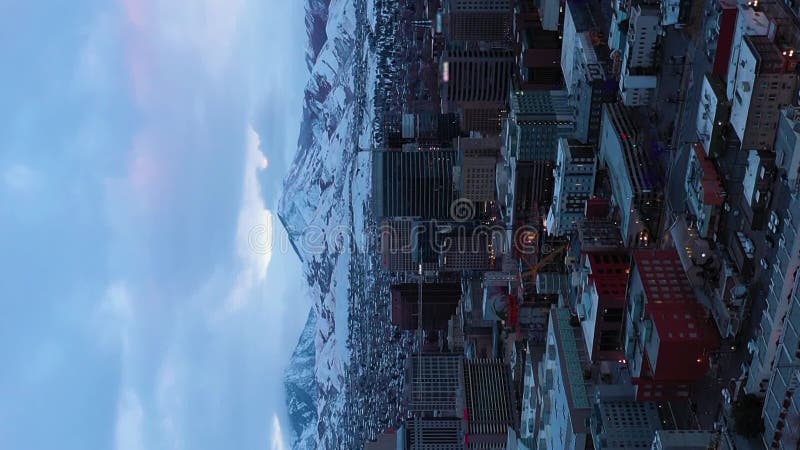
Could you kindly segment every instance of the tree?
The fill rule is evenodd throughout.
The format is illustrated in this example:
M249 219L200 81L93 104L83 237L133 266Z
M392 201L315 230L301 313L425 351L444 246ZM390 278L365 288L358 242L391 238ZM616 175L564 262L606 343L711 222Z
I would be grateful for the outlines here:
M761 415L763 404L763 400L752 394L746 394L734 403L732 410L736 433L748 438L753 438L764 431L764 424Z

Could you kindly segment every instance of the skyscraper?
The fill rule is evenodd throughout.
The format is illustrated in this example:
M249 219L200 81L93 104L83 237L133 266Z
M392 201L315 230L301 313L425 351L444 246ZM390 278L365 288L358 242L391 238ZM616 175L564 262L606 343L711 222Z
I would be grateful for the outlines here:
M453 168L457 153L452 149L412 149L377 153L372 163L377 165L373 182L375 190L376 205L379 217L420 217L424 219L445 220L450 218L450 206L456 198L453 180Z

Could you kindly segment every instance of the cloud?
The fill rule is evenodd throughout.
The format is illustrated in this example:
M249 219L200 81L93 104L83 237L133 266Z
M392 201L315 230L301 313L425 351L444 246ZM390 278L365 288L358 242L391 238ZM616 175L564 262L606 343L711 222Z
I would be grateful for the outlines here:
M8 167L3 173L3 180L6 188L12 191L23 193L32 192L39 186L41 182L39 174L27 165L20 163L15 163Z
M130 390L124 390L120 396L117 408L117 415L114 436L114 450L146 450L143 439L144 414L140 400L137 394Z
M0 108L0 148L9 149L0 160L0 232L8 238L4 249L9 260L4 295L10 305L0 319L0 345L10 370L0 374L0 395L8 406L0 426L0 448L59 449L114 448L118 450L160 449L267 448L282 432L278 419L284 416L281 374L309 306L296 300L301 281L298 263L290 252L271 251L272 221L262 185L281 183L284 155L294 144L304 81L288 65L303 67L302 43L290 36L304 35L303 3L211 0L122 0L118 4L82 2L45 8L23 2L14 10L29 14L9 24L15 38L0 50L6 60L20 61L15 70L0 74L3 84L16 87ZM266 130L250 126L265 99L272 113Z
M283 434L281 428L280 421L277 415L273 415L272 431L271 444L271 450L285 450L284 439Z
M257 175L259 170L264 170L263 162L265 157L261 151L259 136L251 127L247 128L247 143L241 205L238 217L236 236L236 245L241 267L233 287L225 302L223 315L231 314L241 309L253 295L253 290L259 283L263 283L272 256L273 242L272 213L265 208Z

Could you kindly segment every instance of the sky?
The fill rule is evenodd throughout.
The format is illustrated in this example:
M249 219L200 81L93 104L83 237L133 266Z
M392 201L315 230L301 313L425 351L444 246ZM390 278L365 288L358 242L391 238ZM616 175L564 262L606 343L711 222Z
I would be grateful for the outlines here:
M271 219L282 176L295 150L305 81L303 1L276 0L58 0L35 2L0 2L0 199L0 449L18 450L282 449L288 432L281 377L311 304L303 294L300 264L286 246L269 246L282 236L279 221Z

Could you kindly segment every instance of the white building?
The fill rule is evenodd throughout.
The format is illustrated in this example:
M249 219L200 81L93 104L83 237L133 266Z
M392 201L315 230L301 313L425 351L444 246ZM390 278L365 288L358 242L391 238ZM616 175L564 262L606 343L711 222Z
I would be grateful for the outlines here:
M539 366L539 379L553 381L540 383L538 387L538 405L537 421L539 426L537 434L537 450L583 450L591 436L590 431L587 426L587 420L592 410L591 398L593 394L593 387L590 380L585 380L584 373L590 366L583 343L579 327L573 327L570 323L571 314L569 309L553 307L550 312L547 346L545 356Z
M745 36L742 40L742 45L739 51L733 94L730 122L741 142L741 149L771 149L775 138L775 131L780 109L792 103L796 96L797 75L794 69L796 61L793 51L782 51L766 36Z
M730 117L730 103L726 96L724 83L720 78L712 74L706 74L703 80L696 118L696 127L698 136L707 155L714 155L720 152L725 144L725 138L724 134Z
M800 228L800 199L795 194L782 214L780 237L778 241L776 257L770 271L766 274L769 278L766 306L761 317L760 331L748 346L753 356L745 389L749 393L764 395L773 372L780 339L788 322L793 322L792 326L796 329L800 326L800 321L796 321L797 317L791 317L787 320L792 298L797 296L797 275L800 268L800 239L798 239L798 228Z
M706 450L710 448L716 448L712 443L715 433L710 431L690 430L657 430L651 448L653 450Z
M685 186L687 197L687 205L696 219L696 226L699 236L710 240L716 232L726 195L720 178L714 164L706 155L701 144L697 143L692 146L685 178Z
M800 384L800 296L798 289L799 277L795 282L794 290L791 296L789 310L781 338L775 365L769 385L766 393L764 406L762 414L765 428L763 439L766 448L779 449L783 450L796 449L800 440L800 396L794 394Z
M786 178L788 185L792 188L796 188L800 182L800 108L792 107L788 107L781 111L775 143L776 161L776 165L781 169L782 175Z
M656 52L656 45L661 31L660 22L660 12L657 6L639 4L631 6L628 32L622 60L622 73L619 81L620 93L623 103L628 106L648 106L653 99L657 85Z
M578 221L582 219L584 215L586 200L592 195L596 170L596 161L594 147L589 145L584 145L574 140L569 140L561 138L559 142L556 168L554 168L554 197L546 221L548 233L558 235L568 234L576 231Z
M726 92L728 100L733 100L734 93L735 81L737 74L737 67L739 60L739 54L744 36L766 36L770 31L770 22L768 17L762 12L757 11L743 2L739 2L738 11L735 30L731 46L731 53L726 81Z

